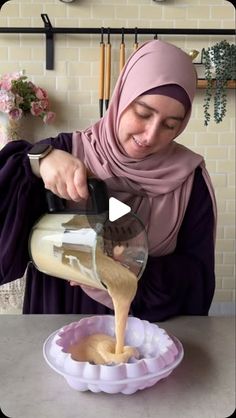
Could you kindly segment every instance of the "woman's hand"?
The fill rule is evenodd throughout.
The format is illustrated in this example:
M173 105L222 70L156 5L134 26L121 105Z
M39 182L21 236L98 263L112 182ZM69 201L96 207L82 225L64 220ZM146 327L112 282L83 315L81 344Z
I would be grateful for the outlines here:
M80 160L69 153L55 148L51 153L46 156L40 163L40 173L46 189L51 190L55 194L64 199L78 201L81 199L87 199L89 195L87 184L87 171L85 166Z
M113 310L114 310L113 302L110 296L106 290L99 289L84 285L81 285L78 283L71 281L70 284L71 286L75 286L79 285L86 294L91 298L96 301Z

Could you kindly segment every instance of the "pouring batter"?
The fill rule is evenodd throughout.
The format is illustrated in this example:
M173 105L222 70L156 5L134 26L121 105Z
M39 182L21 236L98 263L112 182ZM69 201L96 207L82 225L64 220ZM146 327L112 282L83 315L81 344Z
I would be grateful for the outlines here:
M115 339L105 334L95 334L84 338L80 343L76 343L69 347L68 352L70 352L74 360L92 362L96 364L127 362L130 357L138 357L138 351L134 348L125 345L125 331L130 305L135 295L137 288L137 277L126 268L103 253L98 249L96 258L97 262L98 273L106 287L109 294L113 301L115 316Z

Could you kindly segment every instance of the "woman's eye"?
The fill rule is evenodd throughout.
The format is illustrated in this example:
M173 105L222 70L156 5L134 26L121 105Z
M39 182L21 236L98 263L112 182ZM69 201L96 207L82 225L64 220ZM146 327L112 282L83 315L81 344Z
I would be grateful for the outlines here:
M142 106L137 103L136 103L134 107L134 111L136 116L141 119L148 119L151 115L152 114L148 111Z
M151 116L149 114L141 113L137 113L138 116L143 119L147 119Z
M146 112L140 111L136 109L135 112L137 117L144 119L148 119L150 117L150 113L148 112Z
M178 125L172 125L168 123L165 123L164 121L163 125L166 129L170 130L174 130L178 128Z
M175 128L175 126L173 126L165 125L166 128L170 130L174 130Z

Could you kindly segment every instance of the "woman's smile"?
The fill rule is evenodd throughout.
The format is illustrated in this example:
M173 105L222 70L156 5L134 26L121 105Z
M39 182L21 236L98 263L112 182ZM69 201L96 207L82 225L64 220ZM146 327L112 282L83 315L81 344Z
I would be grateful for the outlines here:
M133 136L132 138L135 144L140 148L148 148L148 145L145 143L141 141Z

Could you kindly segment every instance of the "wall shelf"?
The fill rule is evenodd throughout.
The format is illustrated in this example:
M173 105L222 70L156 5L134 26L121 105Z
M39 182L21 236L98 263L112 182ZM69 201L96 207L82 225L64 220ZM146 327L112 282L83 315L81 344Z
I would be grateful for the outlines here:
M44 24L44 27L14 27L0 27L0 33L11 34L15 33L22 34L45 34L46 40L46 70L54 70L54 34L61 34L106 34L110 35L115 34L127 35L134 34L136 37L140 34L150 34L157 38L160 35L197 35L195 36L217 35L224 36L235 35L235 29L201 29L179 28L103 28L91 28L53 27L47 14L40 14ZM204 88L203 86L198 88Z
M207 80L202 79L198 79L197 86L198 89L205 89L207 86ZM236 87L236 80L229 80L227 83L227 88L230 89L235 89ZM215 84L215 80L213 80L213 88Z

